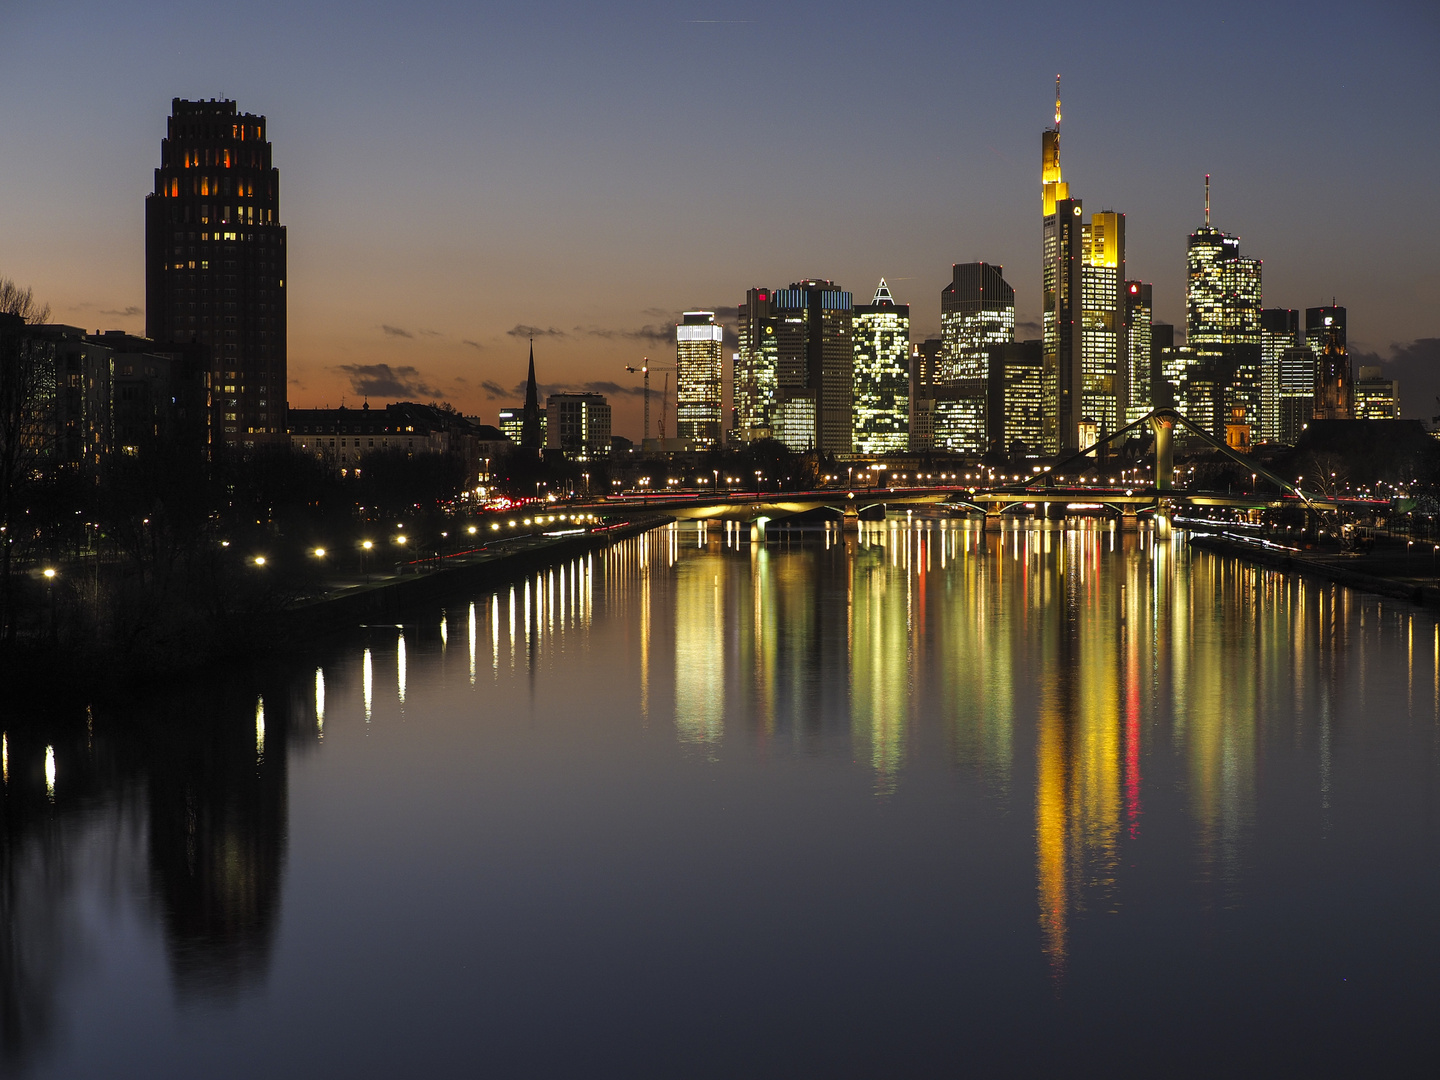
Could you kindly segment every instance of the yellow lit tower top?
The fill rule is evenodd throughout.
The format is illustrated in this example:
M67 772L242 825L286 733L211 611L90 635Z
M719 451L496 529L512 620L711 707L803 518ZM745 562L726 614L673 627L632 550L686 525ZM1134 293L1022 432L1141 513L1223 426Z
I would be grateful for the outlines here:
M1055 122L1054 127L1045 131L1042 136L1042 180L1043 190L1042 201L1043 215L1049 216L1054 214L1057 201L1068 199L1068 184L1063 182L1060 159L1060 123L1061 119L1060 76L1056 75Z

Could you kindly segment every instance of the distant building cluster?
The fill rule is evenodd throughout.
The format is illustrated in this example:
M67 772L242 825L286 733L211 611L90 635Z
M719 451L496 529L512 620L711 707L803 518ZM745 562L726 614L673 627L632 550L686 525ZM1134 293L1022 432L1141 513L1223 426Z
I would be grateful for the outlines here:
M1346 309L1336 304L1300 310L1263 307L1262 261L1241 254L1239 238L1212 226L1207 175L1204 224L1188 237L1184 335L1153 318L1152 285L1127 275L1125 214L1110 210L1087 213L1061 172L1059 80L1053 126L1042 133L1042 312L1039 338L1017 341L1015 293L1001 266L981 262L955 264L940 296L940 337L913 342L910 305L898 303L883 277L866 304L832 281L807 277L783 288L751 287L739 306L727 418L725 332L713 311L686 311L675 328L675 367L645 364L645 449L699 450L774 438L793 450L840 456L916 452L1050 456L1086 447L1135 423L1156 407L1172 407L1240 451L1256 443L1293 444L1312 419L1396 419L1398 387L1373 366L1352 371L1346 340ZM438 407L401 402L378 409L288 410L286 236L265 116L238 113L235 102L174 100L146 208L146 334L144 338L59 325L0 326L34 372L35 390L46 402L47 453L58 464L100 466L108 455L135 453L150 439L175 436L212 452L290 445L349 470L371 450L461 455L478 476L509 447L583 462L606 457L615 445L610 405L601 393L559 391L540 401L532 345L524 406L501 410L496 428ZM650 437L650 379L662 372L659 438ZM675 375L673 438L667 438L670 372Z

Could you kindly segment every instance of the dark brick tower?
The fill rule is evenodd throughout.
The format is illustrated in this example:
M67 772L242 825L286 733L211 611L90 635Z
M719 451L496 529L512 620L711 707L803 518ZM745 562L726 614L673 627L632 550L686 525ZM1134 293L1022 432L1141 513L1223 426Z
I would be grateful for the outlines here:
M287 377L286 230L280 223L278 170L272 166L265 117L238 113L234 101L191 101L174 98L153 193L146 198L146 334L160 341L197 342L205 347L211 375L213 442L242 450L285 442Z

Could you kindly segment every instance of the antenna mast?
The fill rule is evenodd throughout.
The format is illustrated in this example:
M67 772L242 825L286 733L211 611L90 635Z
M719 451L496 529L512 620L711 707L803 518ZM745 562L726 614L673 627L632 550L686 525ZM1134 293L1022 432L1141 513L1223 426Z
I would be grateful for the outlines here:
M1205 225L1208 229L1210 225L1210 174L1205 174Z
M1055 124L1057 133L1059 129L1061 120L1060 78L1060 74L1057 73L1056 79L1055 96Z

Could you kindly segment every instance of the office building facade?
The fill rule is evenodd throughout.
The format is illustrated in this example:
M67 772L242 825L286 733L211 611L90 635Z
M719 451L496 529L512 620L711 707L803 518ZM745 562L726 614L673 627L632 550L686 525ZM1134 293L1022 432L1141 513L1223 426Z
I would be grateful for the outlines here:
M683 313L682 322L676 326L677 342L676 395L676 434L679 439L692 441L697 448L710 448L719 445L721 437L723 402L723 368L724 364L723 329L716 321L713 311L693 311Z
M941 291L941 333L942 351L939 371L934 381L947 382L962 379L986 378L988 371L989 346L1013 342L1015 333L1015 297L1013 289L1003 277L1003 267L981 262L952 265L952 282Z
M1124 290L1125 307L1124 318L1126 333L1126 366L1124 424L1132 423L1143 417L1153 408L1151 358L1153 309L1151 284L1138 281L1127 281Z
M605 396L597 393L563 393L548 395L546 403L546 449L561 451L568 460L587 461L608 456L611 448L612 420L611 408Z
M273 166L266 117L238 113L234 101L173 101L153 193L146 197L146 337L162 341L199 343L207 348L212 386L212 432L215 443L240 450L286 443L287 344L286 231L280 220L278 169Z
M854 382L854 451L860 453L879 454L906 451L909 447L909 395L910 317L909 306L896 304L886 282L882 277L870 305L856 305L853 310Z
M1281 363L1286 352L1300 345L1300 312L1294 309L1272 308L1261 310L1261 410L1257 441L1281 441L1280 401L1282 380Z
M795 450L816 450L824 454L850 454L853 449L853 394L854 388L853 295L822 279L808 279L769 294L773 305L776 343L777 403L797 402L788 411L786 445ZM807 411L813 416L813 428L808 437L800 432L797 418Z
M1357 420L1391 420L1399 418L1398 381L1384 378L1381 367L1376 366L1361 366L1356 373L1354 388L1354 415Z
M772 290L765 288L751 288L739 308L737 328L737 349L733 358L733 394L736 438L742 443L772 436L772 412L776 403L778 390L778 342Z

